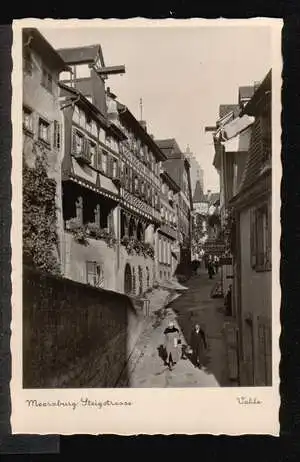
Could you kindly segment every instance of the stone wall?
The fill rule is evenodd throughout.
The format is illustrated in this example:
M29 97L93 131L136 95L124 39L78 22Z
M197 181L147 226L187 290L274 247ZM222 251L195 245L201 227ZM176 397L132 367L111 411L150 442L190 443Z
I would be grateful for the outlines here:
M95 288L70 280L41 274L25 267L23 273L23 388L48 388L115 387L121 373L126 374L126 364L143 321L142 316L136 312L130 299L125 295Z

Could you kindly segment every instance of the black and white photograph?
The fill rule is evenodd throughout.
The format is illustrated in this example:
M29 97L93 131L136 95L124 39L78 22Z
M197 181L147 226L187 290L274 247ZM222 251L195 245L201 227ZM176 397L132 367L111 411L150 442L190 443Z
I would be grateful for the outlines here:
M273 117L280 127L280 109L275 113L273 92L280 93L280 85L274 79L274 49L271 23L248 24L224 20L221 28L212 20L191 28L188 20L182 26L144 23L123 26L128 21L111 21L110 26L67 21L39 20L21 28L22 76L22 100L18 102L23 121L19 124L22 145L17 151L22 177L21 231L22 313L22 390L83 389L235 389L239 404L256 404L260 397L250 389L274 386L274 317L274 281L278 276L279 259L274 260L272 250L280 248L274 234L274 186L279 189L280 175L275 180L274 165L280 162L280 145L274 152ZM33 408L41 405L31 392ZM247 386L248 394L238 391Z

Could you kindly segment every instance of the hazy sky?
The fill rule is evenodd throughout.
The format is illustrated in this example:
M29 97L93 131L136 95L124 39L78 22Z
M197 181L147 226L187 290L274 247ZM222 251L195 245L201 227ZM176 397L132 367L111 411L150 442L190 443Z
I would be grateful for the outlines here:
M38 28L54 48L101 44L106 66L125 64L126 74L109 77L106 82L121 102L127 105L135 116L140 119L139 99L143 98L143 118L147 121L148 131L158 138L175 138L183 151L189 145L204 170L204 188L218 191L218 176L212 164L214 153L211 133L204 134L204 126L214 125L217 118L219 104L237 104L238 87L262 80L271 67L271 41L270 28L266 26L253 27L217 27L213 25L209 27L138 27L122 28L114 26L108 27L66 29Z

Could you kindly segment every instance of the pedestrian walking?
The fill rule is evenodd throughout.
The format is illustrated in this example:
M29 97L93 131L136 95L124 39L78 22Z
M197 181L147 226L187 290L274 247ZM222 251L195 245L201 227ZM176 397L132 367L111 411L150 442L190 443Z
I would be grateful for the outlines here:
M215 274L217 274L219 269L219 259L217 255L216 257L215 255L214 260Z
M232 316L232 284L230 284L224 300L225 310L225 312L227 316Z
M165 344L166 356L166 362L170 370L172 370L173 366L177 363L180 357L179 344L180 346L180 336L179 329L175 326L173 321L170 321L168 327L164 330L165 341L164 346Z
M199 367L201 369L203 365L204 359L204 353L206 349L207 351L207 345L206 336L203 329L201 328L200 324L196 324L193 329L191 336L190 344L191 348L192 356L191 360L195 367Z
M210 279L212 279L214 274L214 266L213 261L211 256L210 255L208 262L208 274Z

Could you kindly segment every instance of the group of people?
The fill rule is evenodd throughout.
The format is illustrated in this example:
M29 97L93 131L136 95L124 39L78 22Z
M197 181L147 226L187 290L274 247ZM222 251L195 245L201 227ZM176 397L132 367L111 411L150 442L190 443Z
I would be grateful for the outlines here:
M207 344L206 337L204 331L198 323L196 323L192 331L189 348L188 351L184 350L179 330L175 325L172 320L167 327L164 332L165 340L164 344L165 352L165 363L171 371L178 361L186 356L186 354L191 355L191 360L194 366L201 369L203 367L204 357L205 350L207 350Z
M219 269L219 257L215 255L216 256L209 255L207 261L207 267L209 278L212 279L214 275L218 273Z

